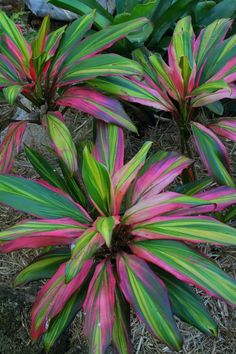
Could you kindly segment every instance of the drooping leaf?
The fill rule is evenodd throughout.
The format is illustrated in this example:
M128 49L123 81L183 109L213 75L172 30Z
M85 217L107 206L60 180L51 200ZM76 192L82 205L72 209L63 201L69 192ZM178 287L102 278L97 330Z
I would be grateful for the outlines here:
M209 129L213 130L216 134L224 137L236 142L236 118L232 117L228 117L230 118L224 118L220 119L217 123L211 124L209 127Z
M99 212L103 215L110 215L112 208L112 186L110 177L108 172L104 165L98 162L89 151L86 146L83 152L83 167L82 172L83 180L92 202Z
M18 286L23 285L36 280L45 279L50 279L54 275L61 264L67 261L70 256L69 249L57 249L46 253L43 253L39 256L34 259L32 263L22 270L17 276L14 281L14 286Z
M190 286L181 281L174 277L170 274L160 269L155 267L154 270L161 278L164 282L167 288L171 304L174 314L182 320L192 325L197 328L204 333L208 335L217 335L217 325L211 317L205 307L201 298L196 294L192 290Z
M236 304L236 281L229 276L224 272L214 263L212 261L196 252L185 244L176 241L164 240L147 240L134 242L131 248L132 250L137 256L142 258L157 265L181 280L194 285L204 290L212 296L221 297L232 304Z
M87 88L74 87L65 91L65 92L56 102L58 105L71 107L92 115L94 117L104 122L114 124L132 131L137 132L136 128L124 110L120 102L115 99L107 97L101 93L95 91Z
M220 184L227 185L233 187L234 183L232 178L229 172L229 165L227 152L225 147L222 142L218 139L216 135L207 128L199 123L194 122L192 125L192 130L193 132L195 145L200 155L202 160L210 175L212 175Z
M19 122L13 123L9 125L7 133L2 142L0 146L0 173L9 173L11 170L13 162L15 157L18 153L20 149L22 140L27 124L26 122L20 121Z
M96 140L93 153L96 159L100 162L104 164L107 168L111 176L119 170L123 166L124 162L124 134L122 129L114 125L110 124L106 124L98 121L96 124Z
M116 282L115 279L110 261L103 261L97 266L93 277L90 283L86 298L83 307L85 314L84 330L87 337L88 337L90 350L91 353L105 354L107 347L111 344L113 331L114 316L115 286Z
M17 224L7 229L0 232L0 252L10 252L18 249L25 248L36 248L49 246L56 245L71 244L75 238L79 237L84 231L86 226L80 223L68 218L54 219L56 220L49 219L31 220L27 220Z
M174 349L179 350L181 346L182 340L177 328L176 324L173 318L167 292L165 287L161 279L157 277L144 261L133 255L122 253L117 259L117 265L121 289L126 299L133 307L138 317L143 321L144 321L149 331L155 335L170 347Z
M0 175L0 202L8 205L14 208L33 215L36 215L41 218L55 219L68 217L82 223L88 224L91 220L91 219L87 212L77 203L73 202L68 195L57 190L57 192L34 181L28 180L20 177Z
M86 283L81 286L80 290L70 297L62 310L50 323L49 328L44 336L43 341L45 347L47 351L51 348L59 337L63 332L70 324L82 306L85 298L87 287Z
M125 300L123 295L117 285L115 292L114 318L113 335L112 341L115 351L115 353L120 354L132 354L132 349L130 337L130 322L129 324L130 316L130 309L127 302Z
M32 310L32 314L31 335L33 339L37 338L42 334L46 332L49 326L52 319L57 316L64 307L71 296L78 290L85 280L90 270L92 265L92 261L87 261L82 269L78 275L68 284L65 283L65 269L66 265L64 262L56 273L42 288L39 292L33 307Z

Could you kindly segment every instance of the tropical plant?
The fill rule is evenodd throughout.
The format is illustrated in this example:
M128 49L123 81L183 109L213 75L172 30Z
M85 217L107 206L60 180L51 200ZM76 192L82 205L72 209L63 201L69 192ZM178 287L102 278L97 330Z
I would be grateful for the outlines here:
M40 109L38 114L29 115L29 121L40 125L43 114L49 110L58 110L61 105L73 107L90 114L97 118L107 122L111 122L135 131L134 126L118 101L107 97L85 86L87 81L97 76L110 75L141 75L142 71L140 65L130 60L115 54L99 54L114 43L130 33L141 28L148 21L144 18L130 21L123 25L112 26L86 37L87 33L93 24L95 15L94 11L75 21L67 27L63 27L49 34L50 18L45 16L40 29L32 43L27 43L20 29L4 12L0 11L0 90L11 105L15 103L31 113L31 110L25 107L20 99L23 96ZM13 145L15 140L6 140L3 145L9 146L8 156L13 156L16 150ZM21 134L26 125L17 123L14 127L20 126L21 130L16 136L19 147ZM1 155L6 151L6 147L1 147ZM11 139L13 127L7 136Z
M192 16L194 20L194 27L198 29L209 24L215 20L220 18L235 17L236 11L236 2L229 0L203 1L193 0L115 0L115 12L113 16L95 0L49 0L49 2L57 6L71 11L80 15L90 12L92 9L96 9L97 13L95 20L95 26L100 29L112 24L122 23L128 20L145 16L151 21L140 31L133 35L128 36L128 40L123 41L123 45L115 49L125 52L128 57L131 46L132 48L145 44L150 49L156 48L157 45L162 48L166 48L169 38L168 31L173 28L176 22L184 15L188 14Z
M217 335L217 327L205 308L199 296L194 293L189 284L194 285L214 296L221 297L232 304L236 304L236 282L225 273L213 262L192 248L187 243L207 242L219 245L236 245L236 230L205 214L221 211L236 202L236 190L229 187L221 187L202 192L197 188L191 188L198 193L192 196L166 190L167 186L193 161L176 153L160 152L145 160L152 143L147 142L130 161L124 164L124 140L122 128L100 122L97 125L97 134L94 148L84 147L81 172L78 164L76 150L70 135L61 135L61 148L58 144L56 148L66 165L77 173L79 185L84 191L88 204L88 211L62 190L58 188L58 180L45 172L44 164L38 164L38 171L55 185L42 180L34 181L15 176L0 175L0 202L32 215L35 219L28 219L0 232L0 252L9 252L22 248L37 248L54 246L53 250L48 250L39 256L17 276L15 283L18 286L37 279L50 279L40 290L32 310L31 337L35 339L44 334L44 344L48 350L72 320L79 309L84 308L84 329L89 341L89 353L104 353L111 342L117 353L131 353L131 347L129 329L129 315L131 306L138 317L144 322L151 333L155 335L171 348L179 350L182 344L182 340L174 319L173 314L207 334ZM30 150L31 160L37 160L37 154Z
M224 109L219 101L224 98L236 99L236 88L233 83L236 78L236 35L224 39L232 23L230 19L221 19L214 22L201 31L199 36L195 38L190 17L185 17L177 23L168 51L168 66L159 54L152 54L146 50L134 50L134 58L142 64L145 71L144 79L140 81L136 78L99 78L92 80L90 84L107 92L117 95L126 100L155 108L163 111L170 112L179 129L181 140L181 153L191 155L189 139L193 135L195 145L208 172L222 185L234 186L234 182L231 176L228 155L225 147L216 134L232 140L236 142L236 118L224 118L209 123L198 119L197 108L205 106L215 111Z

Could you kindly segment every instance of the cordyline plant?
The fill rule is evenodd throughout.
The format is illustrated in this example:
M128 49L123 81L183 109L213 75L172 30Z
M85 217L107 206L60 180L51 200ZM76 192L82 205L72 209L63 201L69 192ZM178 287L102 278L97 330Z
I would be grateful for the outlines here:
M63 191L56 187L58 180L54 179L54 186L44 181L31 181L15 176L0 175L0 202L33 215L36 219L29 219L0 232L0 252L9 252L22 248L37 248L54 246L53 250L44 252L18 275L15 282L16 286L38 279L50 279L41 289L32 310L31 337L35 339L44 334L44 344L48 350L61 333L69 324L79 309L84 308L84 329L89 341L89 353L105 353L107 347L112 344L115 352L126 354L132 352L130 340L129 323L129 310L131 306L135 313L146 325L148 330L171 348L179 350L182 344L182 340L174 319L173 314L207 334L217 335L217 327L206 310L201 300L192 290L190 285L194 285L213 296L222 298L231 303L236 305L236 282L220 269L215 263L192 248L189 243L207 242L219 245L236 245L236 230L204 214L222 210L236 202L236 190L229 187L221 187L191 195L186 195L165 190L169 184L191 163L189 159L176 153L160 152L146 160L151 143L147 142L129 162L124 165L124 144L123 131L116 126L98 123L96 142L93 149L85 147L83 151L82 176L85 194L92 206L87 211ZM59 154L67 165L74 161L75 170L79 172L75 147L69 134L62 136L63 147L68 147ZM37 166L46 175L42 163ZM31 159L38 156L31 150Z
M50 21L49 17L45 17L38 33L32 43L27 43L20 29L4 12L0 11L0 89L4 94L7 101L11 104L15 103L29 112L29 120L23 123L13 122L3 144L0 148L0 172L9 172L14 156L18 151L27 122L40 124L43 113L48 110L58 110L61 106L72 107L78 109L106 122L117 124L135 131L134 126L118 101L107 97L93 89L86 87L86 82L95 76L124 75L142 75L142 68L138 63L115 54L99 54L103 51L128 34L141 28L149 20L141 18L123 24L109 27L86 37L87 32L91 29L95 16L94 11L75 21L67 27L65 26L49 34ZM42 114L31 117L29 109L24 106L20 99L22 96L31 101L34 107L38 107Z
M193 31L190 17L185 17L177 23L168 51L168 66L159 54L152 54L146 51L136 50L133 56L142 64L145 71L145 77L142 82L136 79L116 78L97 78L91 84L98 86L105 91L119 96L125 100L138 103L171 113L180 131L182 152L191 156L191 151L189 139L192 135L196 148L203 162L208 171L220 184L234 186L230 171L229 160L226 148L216 134L232 140L236 143L236 118L223 118L207 126L201 122L197 122L197 108L205 106L212 108L212 104L220 104L219 100L226 98L236 99L236 87L232 84L236 79L236 35L224 39L232 23L230 19L221 19L214 22L201 31L196 39ZM218 107L213 105L214 110Z

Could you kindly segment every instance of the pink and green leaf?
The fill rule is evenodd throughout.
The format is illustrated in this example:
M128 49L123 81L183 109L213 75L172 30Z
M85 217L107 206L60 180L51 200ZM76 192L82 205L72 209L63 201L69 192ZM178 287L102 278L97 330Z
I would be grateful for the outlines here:
M86 298L83 307L85 314L84 330L89 341L90 353L105 354L107 347L111 344L113 332L114 316L115 290L116 283L112 268L110 261L103 261L97 266L93 277L90 283Z
M115 215L118 214L124 197L129 188L131 184L135 179L137 175L144 163L146 158L146 156L152 144L151 142L146 142L136 155L127 163L119 170L116 173L112 178L112 182L114 187L115 199Z
M18 154L21 146L22 140L27 124L26 122L20 121L19 122L13 123L9 125L7 133L2 142L0 146L0 173L10 173L15 156Z
M179 350L182 344L182 340L177 328L176 324L172 316L171 308L168 297L167 291L164 284L161 279L157 277L154 273L143 260L133 255L122 253L117 259L117 266L121 289L127 301L131 304L140 320L144 321L150 332L155 335L170 347L174 349Z
M232 227L226 225L213 218L204 216L160 216L145 222L134 225L132 229L131 233L139 237L150 239L171 239L196 243L201 242L205 242L220 245L236 245L236 230Z
M193 162L184 156L182 156L177 153L171 152L158 152L147 160L140 172L135 182L134 186L132 190L132 197L131 201L133 205L135 203L139 200L142 200L158 194L166 187L187 167Z
M92 261L87 261L82 269L78 275L68 284L66 284L65 279L65 270L66 264L64 263L62 264L56 273L42 288L38 294L32 310L32 316L31 333L32 339L36 339L42 334L46 332L50 324L50 322L64 307L69 299L81 286L84 282L90 270L92 265Z
M226 117L228 118L223 118L221 119L216 123L210 125L209 128L210 129L215 133L218 135L222 136L235 142L236 142L236 118L232 117Z
M52 219L29 220L24 221L9 228L0 232L0 252L10 252L18 249L25 248L36 248L57 245L69 244L73 243L75 239L81 235L85 231L86 226L71 219L63 219L50 220Z
M14 86L9 86L4 88L3 90L4 96L5 96L7 100L10 105L14 105L15 101L22 91L23 87L22 85L12 85Z
M124 162L124 134L122 129L114 125L101 122L97 121L96 124L96 140L93 153L96 160L104 164L107 168L111 176L119 170L123 166Z
M119 101L113 98L110 98L100 93L88 88L73 87L65 91L65 92L56 102L57 105L65 106L74 108L89 114L98 119L106 123L111 123L130 130L134 132L137 132L136 128L124 110L122 106Z
M191 210L193 214L196 207L200 208L201 212L210 212L215 209L215 205L210 202L189 196L183 195L173 192L164 192L160 194L160 195L143 199L139 201L130 208L126 210L125 214L122 218L122 222L129 225L138 224L151 219L158 216L163 215L175 214L179 212Z
M192 123L192 128L194 140L195 145L204 165L207 169L210 175L214 177L220 184L227 185L234 188L234 183L229 171L230 171L228 156L225 146L223 144L213 132L199 123Z
M225 186L221 186L213 189L195 194L194 196L210 202L215 204L215 211L221 211L227 208L236 204L236 189Z
M212 261L196 252L185 244L176 241L166 240L147 240L143 241L139 241L135 242L130 246L132 251L138 256L149 262L153 263L162 268L184 282L194 285L204 290L212 296L221 297L232 304L236 304L236 281L224 272L214 263Z
M45 184L43 185L37 182L25 179L20 177L0 175L0 202L16 209L27 213L31 215L35 215L41 218L53 219L66 218L72 219L84 224L90 223L91 219L89 215L79 204L74 202L66 193L61 192L56 188Z

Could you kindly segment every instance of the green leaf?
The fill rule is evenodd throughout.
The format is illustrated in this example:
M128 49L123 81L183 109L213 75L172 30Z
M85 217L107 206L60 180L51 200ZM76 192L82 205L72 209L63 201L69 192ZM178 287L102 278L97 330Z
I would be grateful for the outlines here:
M6 99L10 105L14 105L15 101L22 91L23 88L22 85L13 85L15 86L10 86L3 88L3 93Z
M222 18L232 18L235 14L236 9L236 5L235 1L229 0L222 0L224 1L219 1L212 9L204 14L205 16L202 17L199 21L200 24L205 26L211 23L215 20Z
M27 284L29 282L42 279L50 279L54 275L61 264L69 259L70 255L69 250L65 249L58 249L53 251L45 253L34 259L34 261L20 272L15 279L14 284L17 287L21 285Z
M190 196L195 194L207 188L208 187L210 187L213 182L213 179L210 177L207 177L200 179L197 181L191 182L186 184L182 184L176 187L175 191L182 194L190 195Z
M204 20L204 17L211 15L211 11L210 11L216 4L216 2L214 1L199 1L196 6L195 9L195 18L197 23L199 23Z
M92 202L99 212L103 215L110 215L112 208L111 187L112 189L111 180L109 174L107 170L104 165L98 162L89 151L86 146L83 153L83 163L82 172L83 180Z
M207 108L214 113L218 115L222 116L224 112L224 107L222 103L220 102L216 102L206 105L206 109Z
M35 150L27 146L25 146L25 152L30 162L33 167L43 180L45 180L56 187L66 190L66 187L64 182L61 176L60 175L50 164L42 155Z
M145 322L149 331L155 335L170 347L176 350L180 350L182 341L175 322L173 318L167 292L162 282L148 266L143 260L133 255L122 253L122 255L118 257L117 262L118 273L120 281L120 287L126 299L133 307L140 320Z
M44 18L40 28L37 34L35 39L32 44L32 49L33 59L34 59L40 56L43 52L45 48L46 37L48 34L50 26L50 17L49 15L45 17Z
M184 14L185 14L190 11L197 2L199 0L177 0L170 5L163 13L159 18L158 13L158 7L152 19L155 24L153 33L152 38L147 46L151 48L157 43L158 43L168 29L172 26L174 22Z
M200 296L193 292L190 286L186 284L164 271L154 266L154 270L161 278L164 282L167 288L170 300L174 314L182 320L188 323L197 328L204 333L208 335L212 335L217 336L217 326L216 324L207 311L202 300Z
M111 24L112 20L112 16L110 15L108 11L107 11L95 0L49 0L49 2L59 7L73 12L79 15L88 14L95 9L96 10L96 14L94 22L98 28L102 28L106 27Z
M114 216L109 216L111 217L99 217L96 222L96 226L97 232L99 232L103 237L106 243L106 244L110 249L111 244L112 236L113 231L117 224L119 224L119 218Z

